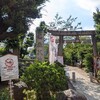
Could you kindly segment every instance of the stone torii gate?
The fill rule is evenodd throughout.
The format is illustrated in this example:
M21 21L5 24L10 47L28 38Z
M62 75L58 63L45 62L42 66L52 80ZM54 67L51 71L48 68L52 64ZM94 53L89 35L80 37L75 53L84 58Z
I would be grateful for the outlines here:
M92 40L93 50L93 54L95 58L98 54L97 53L97 47L96 40L95 36L96 34L95 30L91 30L77 31L64 31L52 30L48 30L48 32L55 36L59 36L59 40L58 51L58 56L63 56L63 36L91 36Z

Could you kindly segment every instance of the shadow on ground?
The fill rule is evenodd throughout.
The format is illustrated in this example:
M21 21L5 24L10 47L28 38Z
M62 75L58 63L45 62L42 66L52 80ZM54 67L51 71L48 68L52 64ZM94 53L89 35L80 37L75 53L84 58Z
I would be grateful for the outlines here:
M87 99L88 100L100 100L100 85L98 85L94 83L88 83L90 82L85 83L85 80L83 78L79 78L75 81L77 82L72 82L73 86L80 92L83 92Z

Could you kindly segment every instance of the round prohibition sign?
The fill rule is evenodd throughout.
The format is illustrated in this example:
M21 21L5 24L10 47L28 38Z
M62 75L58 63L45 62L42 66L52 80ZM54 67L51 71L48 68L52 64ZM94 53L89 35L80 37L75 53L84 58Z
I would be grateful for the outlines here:
M14 62L13 59L9 58L8 58L5 60L5 64L8 70L12 70Z

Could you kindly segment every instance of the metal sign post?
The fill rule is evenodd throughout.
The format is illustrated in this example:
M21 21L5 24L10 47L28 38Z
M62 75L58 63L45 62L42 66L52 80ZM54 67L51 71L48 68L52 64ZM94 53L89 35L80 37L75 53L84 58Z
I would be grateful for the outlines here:
M13 88L12 90L13 86L13 83L11 79L9 81L9 88L10 96L11 100L13 100Z

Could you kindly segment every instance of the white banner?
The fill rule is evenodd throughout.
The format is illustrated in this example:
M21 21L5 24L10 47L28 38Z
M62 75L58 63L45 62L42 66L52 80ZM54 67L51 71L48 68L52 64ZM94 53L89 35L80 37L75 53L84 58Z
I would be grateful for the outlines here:
M0 63L1 67L1 81L4 81L14 79L18 79L19 77L18 63L18 57L14 55L10 54L8 54L0 58L0 61L1 65Z
M53 62L57 60L57 56L58 48L56 42L56 37L52 35L50 35L49 42L49 60L50 64L55 63Z

